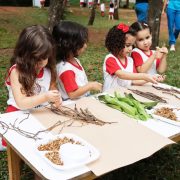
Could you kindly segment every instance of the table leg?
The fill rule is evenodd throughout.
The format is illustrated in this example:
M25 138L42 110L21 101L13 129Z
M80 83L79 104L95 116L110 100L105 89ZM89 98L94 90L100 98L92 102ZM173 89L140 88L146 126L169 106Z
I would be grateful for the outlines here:
M20 180L20 163L21 159L20 158L17 154L11 147L7 145L7 149L8 161L8 166L9 176L9 180Z

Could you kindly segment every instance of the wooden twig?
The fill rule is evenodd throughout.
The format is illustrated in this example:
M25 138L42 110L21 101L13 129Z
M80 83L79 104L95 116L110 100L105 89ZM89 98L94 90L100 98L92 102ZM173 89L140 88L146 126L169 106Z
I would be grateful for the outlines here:
M164 91L162 93L171 95L175 97L180 100L180 97L179 97L176 95L170 92Z
M102 126L102 125L115 123L117 122L106 122L99 119L92 114L87 108L84 111L81 107L78 111L77 105L76 107L76 103L74 109L72 109L68 107L63 106L59 109L55 107L52 105L51 104L51 108L47 108L49 109L54 113L58 115L60 115L71 118L71 119L83 122L87 124L93 124Z
M137 90L131 89L127 89L138 95L146 98L154 101L158 101L163 103L167 103L168 102L161 97L154 94L150 92L144 92Z

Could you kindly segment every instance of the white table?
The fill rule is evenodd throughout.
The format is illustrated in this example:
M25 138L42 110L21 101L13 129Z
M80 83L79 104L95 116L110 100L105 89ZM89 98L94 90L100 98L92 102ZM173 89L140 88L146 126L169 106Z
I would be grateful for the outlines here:
M8 144L8 150L7 148L8 157L9 179L16 180L20 180L20 170L19 163L21 159L25 161L34 172L44 179L57 180L62 179L70 179L76 177L87 179L92 179L96 178L87 166L83 166L79 168L71 170L63 171L57 170L52 167L43 160L38 154L35 150L34 145L35 147L35 140L27 138L9 129L4 136ZM152 119L145 122L138 121L136 122L140 124L163 136L171 139L175 141L180 141L180 127L176 126L156 120ZM40 130L45 129L44 128L37 119L30 115L28 119L22 122L19 126L20 128L29 132L36 132ZM28 116L25 112L19 111L20 112L15 112L3 114L0 114L0 120L7 124L11 123L13 124L15 120L17 125L22 119ZM142 87L134 87L144 90L148 89L152 91L157 91L148 86L144 86ZM0 133L5 132L0 126ZM42 137L46 135L46 132L41 134ZM123 92L123 88L121 88L122 93ZM174 99L170 100L170 102Z

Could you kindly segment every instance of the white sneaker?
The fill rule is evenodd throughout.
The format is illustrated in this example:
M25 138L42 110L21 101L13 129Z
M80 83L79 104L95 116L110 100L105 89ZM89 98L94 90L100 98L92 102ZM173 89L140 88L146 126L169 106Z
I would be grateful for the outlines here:
M175 45L173 43L170 47L170 51L175 51Z
M0 151L6 151L7 148L6 147L2 145L2 138L0 136Z

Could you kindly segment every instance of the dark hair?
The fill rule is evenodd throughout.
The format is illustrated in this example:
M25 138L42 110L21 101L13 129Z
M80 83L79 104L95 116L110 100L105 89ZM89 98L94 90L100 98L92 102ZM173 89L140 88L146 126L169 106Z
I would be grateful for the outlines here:
M34 90L35 81L37 76L37 72L36 67L38 63L39 62L44 59L48 58L48 64L45 66L50 69L51 73L51 82L55 81L56 80L56 76L55 49L55 45L52 36L47 28L43 26L39 25L35 25L27 27L21 32L21 33L15 47L13 55L10 61L11 66L15 64L17 69L19 73L19 81L23 88L20 90L28 96L30 96L34 94L33 90Z
M114 55L117 56L121 50L125 48L126 34L130 34L130 35L134 36L136 35L135 31L131 28L128 28L130 29L126 32L121 31L123 30L117 28L117 24L116 26L113 26L109 31L106 37L105 41L105 45L109 52L110 52Z
M147 23L143 22L135 22L130 26L135 32L136 30L136 33L140 31L145 29L149 29L149 30L151 34L151 29L149 25Z
M111 8L115 7L114 6L113 2L112 4L111 2L109 6L111 7L109 8Z
M75 22L67 21L61 21L60 23L54 26L53 31L52 33L56 43L56 49L57 53L56 58L57 62L62 61L67 61L68 58L72 55L75 57L79 56L78 55L78 50L81 49L88 40L88 29L85 27Z

